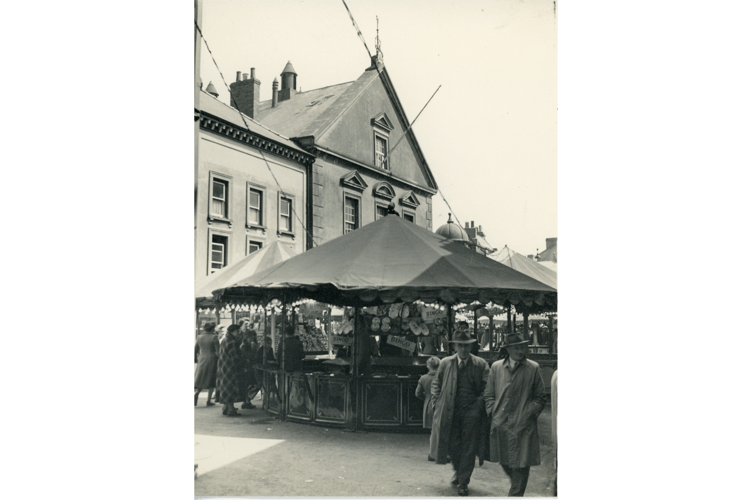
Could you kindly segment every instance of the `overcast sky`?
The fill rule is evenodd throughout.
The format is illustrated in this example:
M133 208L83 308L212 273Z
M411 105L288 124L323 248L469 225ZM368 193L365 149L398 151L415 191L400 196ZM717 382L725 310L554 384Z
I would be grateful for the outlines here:
M417 139L440 188L458 220L481 225L490 244L500 249L505 245L526 255L545 248L545 238L557 236L557 24L552 0L467 0L460 2L445 0L346 0L371 52L375 53L376 15L379 19L379 32L384 62L409 120L413 120L440 84L441 88L414 125ZM298 74L297 84L305 91L355 80L370 64L367 52L356 31L341 0L203 0L203 32L227 84L233 82L237 71L248 73L253 66L261 83L261 100L270 99L273 78L278 77L289 59ZM226 104L230 96L205 46L201 56L201 75L205 87L211 80ZM434 198L433 230L446 222L449 210L438 193Z

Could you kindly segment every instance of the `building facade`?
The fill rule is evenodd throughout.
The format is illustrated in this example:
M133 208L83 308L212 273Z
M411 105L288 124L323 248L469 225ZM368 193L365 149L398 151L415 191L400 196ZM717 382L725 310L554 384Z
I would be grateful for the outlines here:
M355 81L303 92L296 91L297 74L289 61L281 74L281 89L276 78L272 85L272 100L259 101L259 86L239 78L231 86L232 102L245 114L253 117L266 127L289 138L300 147L315 157L309 180L309 215L311 236L317 245L352 231L385 215L391 202L399 215L427 229L432 230L432 197L437 191L437 185L412 131L387 72L380 59L374 58L371 65Z
M196 175L195 279L201 278L237 261L275 240L279 240L298 252L303 252L310 244L305 228L309 225L306 207L309 203L309 179L314 157L291 141L263 127L248 116L242 118L238 112L209 93L212 89L211 82L206 91L200 91L198 107L195 111L199 129Z

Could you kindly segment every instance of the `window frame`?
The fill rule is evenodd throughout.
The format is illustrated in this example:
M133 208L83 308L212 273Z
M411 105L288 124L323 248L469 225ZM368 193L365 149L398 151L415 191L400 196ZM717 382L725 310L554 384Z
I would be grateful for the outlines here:
M403 208L402 213L402 218L412 223L416 223L416 215L415 211L411 210L408 210ZM412 220L408 220L406 216L410 216Z
M246 182L246 227L249 229L261 229L265 231L267 228L267 219L268 215L267 206L267 194L266 187L252 182ZM250 220L250 193L252 190L260 194L259 220L258 224Z
M257 251L261 250L264 246L265 242L264 241L254 237L251 235L246 235L246 243L245 248L246 252L246 256L251 254L249 247L252 243L258 246Z
M214 228L208 228L207 249L207 276L213 274L212 269L212 253L213 237L216 236L224 237L226 241L224 252L225 265L222 268L215 270L215 272L231 265L230 252L230 248L232 248L232 231L219 230Z
M389 136L379 131L374 129L373 132L373 142L374 162L374 166L383 170L390 171L389 164L390 164L388 156L389 152ZM385 148L384 157L386 161L384 166L380 165L379 156L377 150L378 139L383 139Z
M347 234L358 229L362 227L362 206L362 197L345 191L343 192L342 213L343 217L342 234ZM356 201L357 205L357 209L355 225L356 227L350 231L346 231L347 227L346 211L347 207L347 200L348 198Z
M384 216L385 217L388 213L388 202L381 201L379 200L375 200L374 203L374 221L376 221L383 217L378 217L378 210L379 208L383 208L386 212Z
M223 221L232 224L231 212L232 202L232 177L228 175L214 171L209 171L208 200L208 210L207 215L209 221ZM225 197L225 215L223 216L214 215L212 211L212 206L214 197L213 193L213 189L215 181L219 181L224 183L226 188Z
M295 237L295 221L294 217L295 209L295 196L280 192L278 192L277 203L277 234L280 235ZM282 204L282 200L288 200L290 204L289 221L290 219L290 230L283 229L281 224L282 218L281 208Z

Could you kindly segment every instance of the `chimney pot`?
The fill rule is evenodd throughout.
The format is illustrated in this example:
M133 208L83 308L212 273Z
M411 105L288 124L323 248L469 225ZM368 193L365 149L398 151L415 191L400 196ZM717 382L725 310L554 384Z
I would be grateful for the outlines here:
M241 71L237 71L236 74L236 82L239 81L241 81Z
M474 221L471 221L471 227L470 225L471 228L476 226L474 226Z
M468 222L466 220L465 224L465 228L469 228L470 227Z
M244 81L248 79L248 75L247 73L243 73L243 79Z
M250 77L251 79L255 79L255 68L251 68L250 71Z

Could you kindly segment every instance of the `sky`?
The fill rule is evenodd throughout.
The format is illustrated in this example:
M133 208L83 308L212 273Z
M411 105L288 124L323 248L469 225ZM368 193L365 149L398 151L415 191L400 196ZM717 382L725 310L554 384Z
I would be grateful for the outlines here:
M457 221L481 225L489 243L498 250L506 246L525 255L545 250L545 238L557 237L557 25L552 1L414 0L346 0L371 53L375 54L376 16L384 62L409 120L413 120L438 87L442 86L412 127L430 168ZM205 87L212 81L222 101L229 104L229 95L219 71L228 85L235 81L237 70L247 74L253 66L261 83L261 100L271 99L272 82L290 60L298 74L297 83L305 91L355 80L370 64L368 53L356 31L341 0L203 0L202 30L212 54L203 46L201 57L201 77ZM434 196L433 230L446 223L449 210L440 193Z

